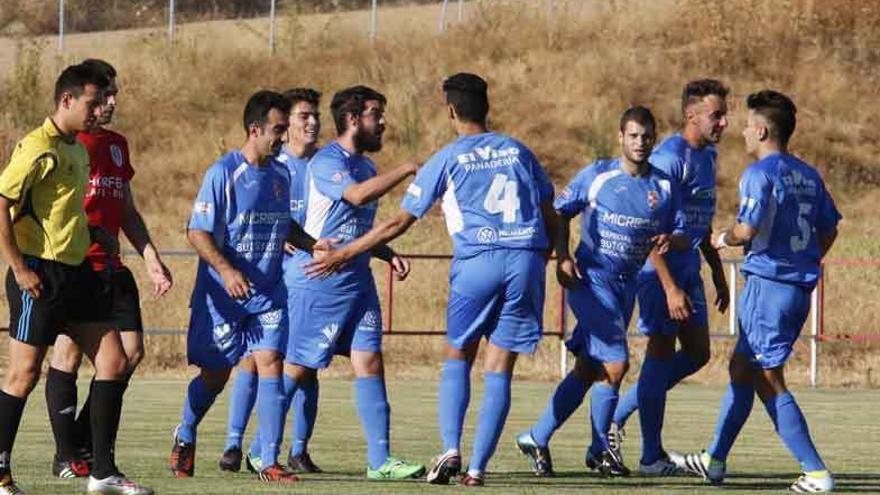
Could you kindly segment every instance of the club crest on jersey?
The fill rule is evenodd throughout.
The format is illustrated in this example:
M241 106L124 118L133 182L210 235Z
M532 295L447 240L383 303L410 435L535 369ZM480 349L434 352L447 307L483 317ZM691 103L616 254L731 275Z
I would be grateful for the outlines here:
M334 183L338 184L342 183L343 180L347 174L340 171L338 171L332 175L331 180Z
M655 209L659 204L660 199L659 194L655 191L649 191L647 194L647 203L650 209Z
M494 228L488 227L484 227L479 229L476 236L478 242L482 244L487 244L491 243L496 242L498 238L498 235Z
M211 205L209 202L199 201L194 204L193 212L200 214L208 214L211 210Z
M110 152L111 158L114 164L120 169L123 165L123 156L122 151L116 144L110 144Z

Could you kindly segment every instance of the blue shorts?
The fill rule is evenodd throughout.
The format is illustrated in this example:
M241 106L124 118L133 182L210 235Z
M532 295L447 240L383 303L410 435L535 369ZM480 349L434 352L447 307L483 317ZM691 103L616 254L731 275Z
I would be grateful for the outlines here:
M776 368L784 364L790 355L810 311L810 299L812 288L770 280L749 274L739 299L739 318L740 334L735 351L745 356L755 365L764 369Z
M220 315L217 311L207 307L192 308L187 340L187 357L190 364L212 370L231 368L235 366L244 355L260 350L272 350L283 354L288 336L288 314L286 308L273 309L257 314L247 314L234 317Z
M485 336L495 346L517 353L533 353L542 336L546 262L540 252L529 250L497 249L483 252L473 257L452 260L450 276L450 290L447 309L447 342L457 350Z
M579 288L566 291L569 304L577 320L577 324L566 345L572 353L599 363L623 362L628 360L627 329L634 307L637 289L637 278L635 274L629 276L591 269L581 271L584 278Z
M667 301L665 292L656 273L641 273L638 278L638 301L639 309L638 328L640 332L646 335L675 335L681 327L679 323L669 318ZM703 282L699 272L695 270L687 270L681 273L673 273L673 277L678 285L689 297L693 306L693 313L687 323L690 327L708 328L708 311Z
M291 287L289 291L288 307L291 314L291 327L285 360L290 363L313 369L323 369L329 365L334 355L350 355L351 350L374 352L382 352L382 326L381 309L375 285L371 279L369 284L364 290L338 293L321 292L299 287Z

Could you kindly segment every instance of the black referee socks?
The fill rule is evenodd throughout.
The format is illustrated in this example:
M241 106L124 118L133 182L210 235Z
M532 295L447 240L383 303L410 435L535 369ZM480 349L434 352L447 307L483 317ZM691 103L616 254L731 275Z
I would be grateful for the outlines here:
M91 411L90 415L93 447L94 463L92 474L93 478L102 479L119 473L115 463L114 448L121 415L123 396L128 384L127 380L94 380L91 391Z
M50 367L47 376L45 390L46 402L50 421L56 444L56 454L59 459L65 461L74 460L76 456L75 433L75 423L77 404L76 374L66 372Z

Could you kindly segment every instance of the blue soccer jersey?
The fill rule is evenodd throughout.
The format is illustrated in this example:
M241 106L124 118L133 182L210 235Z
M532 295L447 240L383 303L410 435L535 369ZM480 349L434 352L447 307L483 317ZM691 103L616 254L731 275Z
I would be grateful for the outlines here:
M286 165L290 174L290 210L291 218L300 225L304 225L305 209L306 178L308 159L301 158L293 155L286 146L279 155L277 160Z
M227 153L210 167L206 173L194 205L188 226L189 230L199 230L211 233L216 245L225 258L253 284L252 294L246 301L236 301L227 295L221 276L204 261L200 259L192 298L199 307L206 296L213 309L229 315L256 314L283 305L284 299L281 268L284 242L290 229L290 216L289 199L290 175L285 165L271 158L267 165L259 167L249 164L238 150Z
M419 218L426 214L436 200L442 197L442 206L448 230L453 239L453 253L456 258L467 258L488 250L501 248L516 249L543 250L549 246L541 210L541 202L553 200L553 187L536 157L525 145L510 137L492 131L476 135L462 136L430 158L407 189L402 204L404 210Z
M372 228L377 210L377 200L361 206L354 206L343 198L344 191L354 184L366 181L376 175L376 168L370 159L363 155L351 153L334 141L317 152L308 164L305 183L305 201L304 230L313 237L334 239L338 241L337 247L342 247L364 234ZM292 285L316 290L336 292L356 290L373 281L369 266L371 253L364 253L353 259L338 271L323 279L308 279L301 267L312 259L308 253L299 251L293 255L287 280Z
M584 168L559 195L554 202L554 208L569 218L581 213L581 239L575 254L580 266L623 274L633 274L641 269L653 245L652 238L663 233L684 235L686 231L685 215L681 207L679 188L669 176L655 168L651 168L648 175L640 177L632 176L622 170L618 159L598 161Z
M686 219L686 232L690 240L690 248L686 250L674 250L664 255L672 273L678 273L699 271L700 265L699 245L710 230L716 207L716 163L717 151L713 145L697 148L691 147L681 134L675 134L662 142L653 152L649 160L652 165L663 172L679 185L682 206ZM645 271L655 271L649 259L645 266Z
M739 187L740 204L736 222L747 224L757 229L759 234L746 246L746 257L741 270L746 273L781 282L810 286L816 285L821 255L817 237L833 231L841 217L819 174L814 168L792 155L774 153L750 165L742 175Z

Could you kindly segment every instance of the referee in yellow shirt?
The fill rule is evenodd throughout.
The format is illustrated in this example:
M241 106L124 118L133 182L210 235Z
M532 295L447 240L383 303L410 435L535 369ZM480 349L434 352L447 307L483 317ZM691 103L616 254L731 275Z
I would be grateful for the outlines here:
M55 83L55 113L16 144L9 163L0 176L0 253L9 267L6 279L6 293L10 310L10 336L6 374L0 395L0 495L23 494L13 480L10 468L11 453L27 397L37 383L45 353L60 331L70 331L96 366L96 382L92 392L94 404L91 420L94 433L96 467L101 464L102 476L120 476L113 460L113 449L125 387L125 355L117 332L97 331L101 327L76 322L76 308L101 302L83 299L84 278L91 273L82 265L91 241L106 243L111 252L118 249L116 242L102 231L89 229L83 207L84 195L88 185L89 161L87 152L76 140L76 134L94 126L101 114L103 91L109 84L105 75L87 66L76 65L65 68ZM94 493L129 493L121 487L113 491L98 491Z

